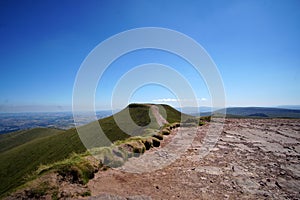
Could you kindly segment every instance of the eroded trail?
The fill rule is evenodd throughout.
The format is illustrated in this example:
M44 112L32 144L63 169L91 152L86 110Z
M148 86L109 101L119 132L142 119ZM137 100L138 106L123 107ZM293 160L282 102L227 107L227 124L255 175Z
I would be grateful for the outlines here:
M172 158L177 147L183 146L187 149L175 160L170 164L154 171L150 168L141 173L133 173L114 169L98 172L94 178L88 184L92 194L88 199L186 199L300 199L300 120L278 119L228 119L225 124L222 134L216 145L205 158L199 159L199 150L210 125L208 124L198 128L194 140L188 144L189 136L194 131L187 127L180 127L164 139L161 147L151 149L139 158L134 158L136 163L140 164L139 168L150 166L144 163L159 162L151 159L151 154L156 154L164 160ZM174 145L167 151L163 151L172 141L179 146Z
M155 105L151 105L150 110L151 108L151 111L160 127L163 126L163 125L168 123L168 122L159 112L159 108Z

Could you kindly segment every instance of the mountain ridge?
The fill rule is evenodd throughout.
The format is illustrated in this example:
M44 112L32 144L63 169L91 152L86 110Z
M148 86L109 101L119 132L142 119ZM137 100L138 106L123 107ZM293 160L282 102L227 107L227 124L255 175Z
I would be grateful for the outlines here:
M49 164L66 158L74 152L78 153L82 153L86 151L86 149L83 145L79 137L75 128L65 130L53 131L53 134L46 134L42 136L38 134L32 134L32 132L41 131L40 134L44 131L54 130L52 129L34 129L25 131L21 134L13 133L9 135L18 135L18 138L24 137L24 134L28 133L30 139L24 140L16 144L12 144L11 140L7 140L8 134L6 137L0 137L0 143L2 138L3 150L0 154L0 196L25 183L24 176L31 174L34 171L42 164ZM110 116L96 121L83 126L89 133L89 137L93 138L96 134L92 128L90 128L92 123L100 123L101 126L107 137L113 142L119 140L123 140L130 137L119 128L115 122L113 116ZM127 111L129 111L131 117L136 124L143 127L149 124L152 118L149 104L130 104L129 106L114 115L115 116L121 116ZM167 120L170 123L181 120L181 115L186 116L168 105L159 105L159 112L163 114L163 109L165 112ZM152 128L160 128L154 122ZM30 134L35 136L30 137Z
M296 109L279 108L275 107L226 107L228 108L219 109L215 108L211 108L212 111L208 112L201 112L187 113L196 116L209 116L207 115L224 116L226 113L226 117L234 118L245 117L254 118L252 117L261 118L296 118L296 119L300 118L300 110Z

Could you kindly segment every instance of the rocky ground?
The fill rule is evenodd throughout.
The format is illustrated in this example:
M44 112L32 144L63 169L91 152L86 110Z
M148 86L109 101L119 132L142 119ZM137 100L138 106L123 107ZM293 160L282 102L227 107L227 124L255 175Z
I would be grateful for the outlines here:
M200 152L212 122L198 128L195 137L190 133L194 131L194 127L181 127L177 129L163 141L161 147L152 149L139 158L134 158L119 169L110 169L106 171L99 171L93 179L89 181L88 186L91 191L92 196L85 199L194 199L300 199L300 120L286 119L227 119L216 145L211 150L203 159Z

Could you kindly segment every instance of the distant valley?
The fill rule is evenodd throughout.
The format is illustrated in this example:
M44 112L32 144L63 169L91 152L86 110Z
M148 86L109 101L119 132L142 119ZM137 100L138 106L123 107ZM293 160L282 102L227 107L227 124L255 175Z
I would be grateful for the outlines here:
M70 128L75 127L72 112L33 112L29 113L0 113L0 134L8 133L10 132L35 128L41 127L44 128L52 128L63 129L65 130ZM85 114L83 112L79 122L78 121L78 125L83 125L88 123L94 121L94 119ZM107 110L105 111L97 111L96 114L97 118L100 119L111 115L112 111Z

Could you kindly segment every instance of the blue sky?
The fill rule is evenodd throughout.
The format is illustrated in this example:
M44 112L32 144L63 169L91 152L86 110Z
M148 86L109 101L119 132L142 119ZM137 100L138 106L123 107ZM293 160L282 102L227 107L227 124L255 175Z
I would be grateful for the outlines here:
M73 87L77 72L85 57L102 41L120 32L139 27L162 27L172 29L183 33L191 37L204 47L216 64L223 79L226 95L226 102L228 106L257 106L300 105L300 81L298 77L300 73L300 22L299 1L260 1L138 1L13 1L0 1L0 111L26 107L31 110L33 106L39 107L41 111L52 106L58 109L71 107ZM138 65L151 62L162 63L173 67L189 80L201 105L209 105L210 95L203 81L184 60L168 53L155 50L145 50L130 53L120 58L113 63L99 84L99 89L96 93L96 99L97 109L109 108L111 91L119 78L127 71ZM176 102L169 100L177 97L167 89L154 85L149 85L134 92L130 102L165 102L177 106ZM105 83L105 87L101 91L101 83Z

